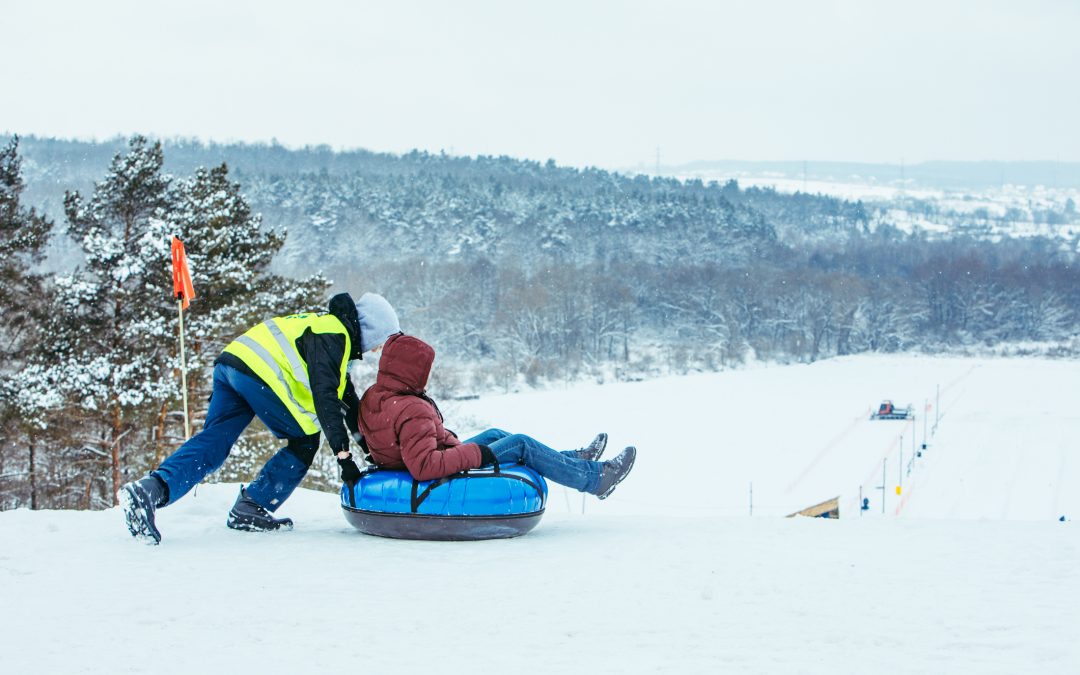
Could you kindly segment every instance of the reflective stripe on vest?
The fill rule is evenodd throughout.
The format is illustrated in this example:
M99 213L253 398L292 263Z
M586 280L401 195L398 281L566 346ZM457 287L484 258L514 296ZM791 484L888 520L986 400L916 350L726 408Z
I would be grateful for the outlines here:
M271 334L288 360L291 368L299 383L309 392L311 388L306 368L295 347L295 343L291 343L285 336L277 322L276 317L266 322Z
M351 351L351 341L347 331L338 319L331 315L301 314L275 318L256 325L227 345L224 351L241 359L265 384L271 388L306 434L317 433L322 430L315 409L307 365L297 351L296 340L309 330L319 334L341 334L344 338L344 353L339 368L337 395L339 399L343 396L347 374L348 356Z

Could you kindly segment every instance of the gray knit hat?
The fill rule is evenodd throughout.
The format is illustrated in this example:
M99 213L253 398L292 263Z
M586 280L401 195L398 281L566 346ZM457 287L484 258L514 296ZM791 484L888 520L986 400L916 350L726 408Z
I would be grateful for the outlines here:
M393 308L385 298L375 293L364 293L356 303L361 331L361 352L367 352L383 344L389 336L401 331L397 314Z

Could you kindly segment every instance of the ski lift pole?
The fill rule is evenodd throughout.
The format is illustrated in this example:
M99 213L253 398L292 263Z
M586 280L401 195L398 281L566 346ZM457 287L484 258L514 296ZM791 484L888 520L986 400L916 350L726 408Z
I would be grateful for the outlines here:
M181 369L181 375L183 406L184 424L185 440L191 438L191 429L188 404L188 390L186 376L186 365L185 342L183 312L184 298L179 298L178 303L180 348L179 349Z
M924 410L923 419L924 423L922 449L926 450L927 446L927 427L928 421L929 403L928 399L924 399Z
M890 459L886 457L881 459L881 485L873 489L881 490L881 513L885 515L885 494L887 486L886 479L886 464Z
M932 429L932 433L936 438L936 432L939 424L940 418L940 383L936 387L935 417L935 422Z
M899 495L902 488L903 474L903 435L901 434L899 442L898 474L898 479L897 494Z
M185 439L191 439L191 429L188 402L186 371L185 336L184 331L183 312L195 294L183 244L179 238L172 236L171 250L173 281L173 295L178 301L181 374Z
M916 447L916 434L917 436L916 419L914 415L912 418L912 452L908 470L909 476L914 465L915 460L918 455Z

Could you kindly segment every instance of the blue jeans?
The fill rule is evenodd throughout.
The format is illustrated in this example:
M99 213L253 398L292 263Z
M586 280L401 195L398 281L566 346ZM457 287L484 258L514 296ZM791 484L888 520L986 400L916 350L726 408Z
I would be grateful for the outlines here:
M314 447L306 457L299 456L288 447L281 449L264 465L256 479L246 489L247 496L270 511L275 511L291 494L307 472L314 450L318 448L319 434L307 435L273 391L257 378L224 364L216 364L213 373L213 390L203 429L187 441L163 462L153 473L168 485L170 503L175 502L206 476L219 468L228 456L234 443L256 415L278 439L290 439L290 445Z
M594 492L600 483L601 463L577 458L575 451L556 451L523 434L512 434L499 429L489 429L465 441L490 446L500 463L519 463L531 468L548 480L585 492Z

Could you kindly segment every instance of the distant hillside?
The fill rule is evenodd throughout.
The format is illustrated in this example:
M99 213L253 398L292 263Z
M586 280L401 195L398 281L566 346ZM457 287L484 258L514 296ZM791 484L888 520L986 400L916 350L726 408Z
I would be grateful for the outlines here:
M886 185L902 183L909 187L980 190L1012 184L1017 185L1080 189L1080 162L1036 161L932 161L909 164L901 164L813 161L755 161L722 160L718 161L700 161L660 167L663 174L682 174L698 172L725 173L736 177L741 174L759 175L770 174L795 179L838 182L875 182ZM630 169L634 172L654 173L655 166L640 165Z
M810 361L853 352L924 349L1019 340L1063 341L1080 330L1080 271L1072 226L1077 218L1075 204L971 209L907 198L899 210L887 202L870 205L835 197L721 183L626 174L501 157L459 157L413 151L401 156L363 151L335 152L325 147L289 149L277 145L215 144L176 140L164 142L165 169L178 176L225 162L265 227L289 232L274 269L289 276L325 272L340 290L377 289L393 299L415 333L436 337L445 354L497 364L484 375L503 384L524 373L529 378L610 372L622 378L636 373L715 368L751 358ZM90 191L125 142L119 139L99 143L26 137L20 141L28 204L44 209L61 223L64 190ZM907 175L989 181L996 169L989 164L931 163L906 168ZM888 169L866 165L808 163L807 170L838 173ZM59 237L49 264L62 270L80 263ZM803 163L727 163L733 167L800 171ZM1008 164L1029 173L1076 170L1076 165ZM1029 228L1021 238L1007 234L1019 224Z
M316 250L322 265L332 271L419 255L497 261L509 256L526 265L542 260L580 264L609 259L665 264L672 261L745 263L775 254L778 230L861 230L867 217L858 207L830 197L804 196L793 198L725 186L623 175L592 168L582 170L502 157L456 157L415 152L400 156L358 151L336 153L325 147L290 150L280 146L166 141L166 170L178 175L190 174L197 167L227 163L267 226L289 229L290 235L281 264L288 272ZM122 138L99 143L28 137L20 139L28 201L60 219L64 190L89 191L114 154L125 149Z

